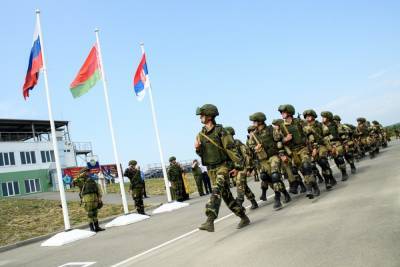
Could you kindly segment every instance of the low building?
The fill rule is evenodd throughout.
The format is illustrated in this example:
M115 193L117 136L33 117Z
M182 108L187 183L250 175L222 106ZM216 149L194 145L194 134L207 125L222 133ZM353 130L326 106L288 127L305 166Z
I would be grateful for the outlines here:
M50 122L47 120L30 120L0 119L0 197L8 197L29 194L39 192L58 191L58 183L56 173L55 154L52 146ZM73 167L77 166L77 156L91 153L91 143L73 143L71 140L68 125L69 121L55 121L56 133L60 159L61 168Z

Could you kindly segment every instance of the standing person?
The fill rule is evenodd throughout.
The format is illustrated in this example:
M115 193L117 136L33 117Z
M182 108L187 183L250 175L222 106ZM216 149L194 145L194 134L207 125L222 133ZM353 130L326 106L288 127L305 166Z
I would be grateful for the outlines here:
M106 194L107 193L105 177L101 169L101 167L97 175L98 177L98 182L100 186L102 193L102 194Z
M198 229L214 232L214 221L218 216L222 198L230 210L241 219L237 227L239 229L244 227L250 224L250 220L245 213L245 208L237 203L232 194L229 187L229 182L230 176L236 176L240 170L243 170L243 160L234 144L234 140L230 134L226 132L222 125L216 123L215 119L219 114L217 107L211 104L206 104L196 109L196 115L200 116L200 121L204 126L197 136L195 142L195 148L196 152L201 158L203 165L207 166L208 172L211 177L215 182L210 199L206 205L206 212L207 220ZM227 163L230 159L233 163L233 169L230 170Z
M279 143L280 134L276 131L272 125L267 126L265 122L266 118L265 114L261 112L257 112L249 116L249 120L252 121L254 126L256 127L255 131L250 134L250 145L255 152L258 158L260 166L260 178L262 181L262 196L264 199L269 185L273 190L275 195L274 198L275 202L273 208L278 209L282 208L281 197L281 192L284 196L284 202L287 203L291 201L291 197L287 191L282 180L281 169L281 160L279 156Z
M346 165L344 157L344 151L339 131L337 124L334 123L333 118L333 114L328 111L322 111L321 114L323 126L323 130L324 142L334 160L335 163L342 174L342 181L346 181L348 179L348 175L346 169Z
M252 205L250 209L258 209L258 204L255 199L255 196L249 187L247 183L247 175L250 171L252 167L252 162L251 153L250 149L246 146L238 139L234 139L235 145L241 156L244 160L245 167L244 170L238 172L238 176L237 174L236 179L237 197L236 199L240 205L243 205L245 195ZM235 135L235 130L231 127L225 127L225 129L233 138ZM233 165L231 161L229 165Z
M80 189L79 195L83 204L88 217L90 230L94 232L104 231L106 229L100 228L97 216L98 214L98 210L103 206L101 193L97 184L94 180L89 177L90 172L89 168L84 167L80 172L79 176L76 179L76 183Z
M210 194L212 191L212 187L210 177L208 175L207 171L207 167L206 167L202 165L200 166L202 173L202 177L205 190L206 195L207 194Z
M281 114L283 121L280 128L284 137L282 139L283 144L290 155L288 155L292 158L293 164L303 174L306 190L306 196L310 199L320 195L320 191L314 175L312 169L311 156L308 147L308 141L304 132L302 120L293 117L295 113L295 108L289 104L284 105L280 105L278 110ZM293 191L297 191L298 185L296 181L290 185Z
M171 184L171 191L173 191L173 199L178 201L180 202L184 201L188 199L188 196L185 189L183 178L182 176L184 172L180 165L176 162L176 157L173 156L169 158L170 165L168 168L167 172L168 178Z
M199 195L202 196L204 196L203 184L202 171L197 160L193 160L192 165L192 170L193 176L195 180Z
M143 182L141 178L140 170L137 169L137 162L136 160L132 160L127 164L129 164L128 168L124 171L124 176L129 178L130 182L130 190L132 194L132 197L135 203L136 209L139 214L146 215L145 213L143 199Z

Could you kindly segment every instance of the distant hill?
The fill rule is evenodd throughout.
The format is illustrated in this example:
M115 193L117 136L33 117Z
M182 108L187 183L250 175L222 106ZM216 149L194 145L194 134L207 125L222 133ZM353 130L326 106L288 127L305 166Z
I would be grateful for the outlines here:
M385 127L384 128L388 130L390 136L393 136L394 134L394 130L396 129L400 130L400 123L395 123L397 124L393 124Z

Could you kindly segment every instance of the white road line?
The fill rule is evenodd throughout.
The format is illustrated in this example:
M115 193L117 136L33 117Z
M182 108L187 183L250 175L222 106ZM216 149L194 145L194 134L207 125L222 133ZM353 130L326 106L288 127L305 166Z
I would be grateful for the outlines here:
M201 230L195 229L175 238L165 242L159 245L127 259L111 266L111 267L115 267L122 266L141 257L154 251L164 247L179 240L189 236ZM231 213L216 220L215 219L215 223L217 223L230 217L234 215L234 213ZM264 201L261 200L256 203L260 203ZM245 207L247 210L251 205ZM269 195L270 198L273 195Z

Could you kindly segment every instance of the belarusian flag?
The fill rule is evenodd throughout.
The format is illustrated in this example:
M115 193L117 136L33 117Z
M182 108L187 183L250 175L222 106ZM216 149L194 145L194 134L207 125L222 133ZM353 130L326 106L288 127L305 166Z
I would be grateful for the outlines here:
M70 88L72 94L74 98L79 97L88 92L96 83L101 77L100 68L100 64L96 45L94 45L91 50L83 65L79 71L73 82L71 83Z

